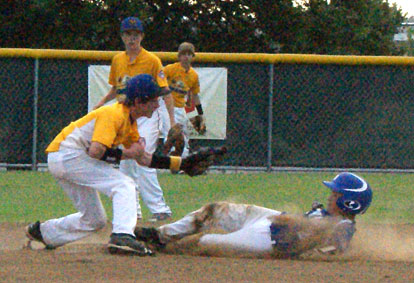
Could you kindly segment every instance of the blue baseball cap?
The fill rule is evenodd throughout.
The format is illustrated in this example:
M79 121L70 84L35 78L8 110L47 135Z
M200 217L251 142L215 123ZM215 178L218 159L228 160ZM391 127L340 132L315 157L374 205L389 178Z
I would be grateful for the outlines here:
M162 95L161 89L155 80L151 75L147 74L142 74L135 76L128 80L127 83L125 93L126 91L126 97L127 101L134 101L137 97L140 103L145 103L151 99Z
M144 32L144 28L142 23L139 18L135 17L128 17L121 22L121 32L124 32L128 30L137 30L141 32Z

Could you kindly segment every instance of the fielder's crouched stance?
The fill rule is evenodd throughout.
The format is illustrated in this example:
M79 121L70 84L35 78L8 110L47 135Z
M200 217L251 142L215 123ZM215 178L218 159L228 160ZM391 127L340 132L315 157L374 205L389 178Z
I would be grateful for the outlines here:
M170 169L174 171L182 170L189 175L193 176L202 174L214 160L214 156L224 154L223 149L206 148L185 158L154 155L145 152L145 141L139 137L136 121L139 117L150 117L159 106L158 98L161 94L160 89L152 76L144 74L133 77L128 81L126 91L126 100L109 106L105 106L91 112L63 129L47 148L49 170L72 201L79 212L57 219L52 219L42 223L38 222L26 226L26 234L29 239L41 242L48 248L55 248L88 236L93 232L102 228L106 225L106 214L99 197L98 191L103 193L112 198L113 206L113 226L108 248L111 253L129 252L141 255L149 255L153 252L141 242L137 241L134 235L137 211L135 184L132 179L113 167L111 163L118 163L122 159L132 159L143 165L153 168L159 168ZM116 147L121 143L125 146L124 151Z
M151 247L167 252L178 252L194 254L223 255L251 254L258 255L265 255L277 258L292 258L314 249L327 253L343 252L347 249L355 231L355 215L364 213L370 205L372 198L372 191L368 183L358 176L351 173L341 173L330 182L322 182L333 191L328 199L327 210L323 209L322 205L318 203L312 204L312 210L302 215L296 216L259 206L224 202L220 202L209 204L187 215L179 221L161 226L157 229L137 227L135 233L137 238L148 243Z

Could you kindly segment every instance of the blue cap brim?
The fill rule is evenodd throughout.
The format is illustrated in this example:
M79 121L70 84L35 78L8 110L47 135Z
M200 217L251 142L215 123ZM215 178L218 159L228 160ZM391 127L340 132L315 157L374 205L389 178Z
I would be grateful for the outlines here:
M337 186L334 182L328 181L323 181L323 184L332 190L332 191L337 192L341 192L341 189L337 187Z
M125 29L121 29L121 32L130 31L137 31L143 33L143 30L142 30L138 28L127 28Z

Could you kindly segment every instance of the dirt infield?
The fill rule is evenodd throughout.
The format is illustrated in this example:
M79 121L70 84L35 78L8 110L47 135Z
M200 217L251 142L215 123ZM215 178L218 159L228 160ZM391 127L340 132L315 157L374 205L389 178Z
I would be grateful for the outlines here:
M13 224L1 223L0 228L0 281L9 282L21 281L60 282L64 281L89 282L115 281L120 282L231 282L393 282L414 282L414 225L375 225L359 228L352 243L352 250L344 256L311 256L298 260L280 260L245 258L234 258L159 254L153 257L119 256L110 255L105 248L110 232L110 225L104 230L85 240L54 250L39 249L41 245L33 245L33 250L22 247L26 244L23 224Z

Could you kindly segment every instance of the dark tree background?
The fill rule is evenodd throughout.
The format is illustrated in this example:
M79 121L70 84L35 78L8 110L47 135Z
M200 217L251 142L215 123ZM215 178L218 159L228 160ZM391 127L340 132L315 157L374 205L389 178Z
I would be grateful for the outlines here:
M146 29L143 45L146 49L153 51L176 51L178 44L183 41L192 41L200 52L310 53L321 54L384 55L397 55L404 51L395 48L393 36L405 18L401 11L384 0L309 0L303 7L294 5L292 0L241 0L237 1L221 0L152 0L148 1L126 0L73 0L69 1L59 0L6 0L0 2L0 48L42 48L98 50L122 50L123 46L120 39L119 28L121 19L130 16L137 16L144 22Z

